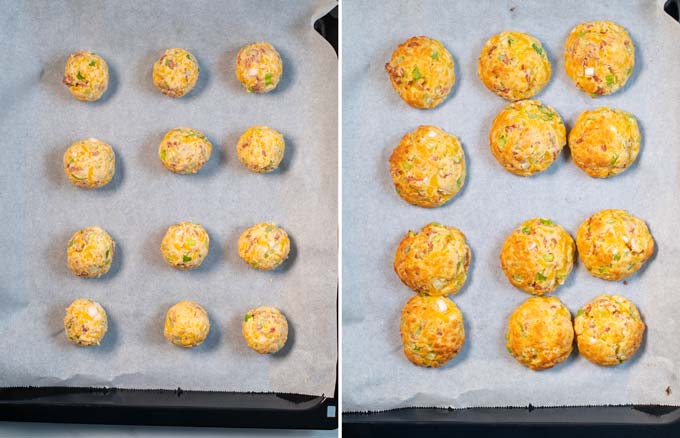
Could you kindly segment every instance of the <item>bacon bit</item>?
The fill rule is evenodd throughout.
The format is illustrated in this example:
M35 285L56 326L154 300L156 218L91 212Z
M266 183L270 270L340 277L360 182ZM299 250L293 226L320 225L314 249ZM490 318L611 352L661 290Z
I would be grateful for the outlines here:
M583 138L581 137L579 137L576 141L577 144L579 144L583 142Z
M409 47L419 47L420 45L420 43L416 40L412 40L414 41L410 41L407 45Z
M607 150L607 146L605 144L603 144L599 146L601 147L599 148L603 151L606 151Z
M491 47L488 52L488 54L490 57L495 50L496 50L497 46L495 45Z
M63 83L68 86L72 86L75 85L74 78L70 75L65 74L63 78Z
M266 151L267 150L263 149L261 151L263 156L265 157L267 156Z
M595 92L595 94L602 95L604 93L604 89L602 87L598 86Z
M83 332L87 332L88 330L88 328L84 325L82 325L82 330Z
M172 69L174 69L175 65L175 64L174 60L170 59L167 62L168 67Z
M601 80L595 73L592 77L592 79L596 81L597 82L601 82Z

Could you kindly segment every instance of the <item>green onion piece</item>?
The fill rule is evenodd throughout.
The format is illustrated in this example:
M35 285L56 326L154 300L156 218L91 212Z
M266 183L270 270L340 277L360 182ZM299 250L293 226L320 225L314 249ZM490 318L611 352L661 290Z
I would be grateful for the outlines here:
M548 225L552 225L554 224L552 220L548 219L541 218L539 219L541 223L541 224Z
M265 232L269 232L273 231L273 227L270 225L269 225L265 227Z
M627 75L631 75L633 70L633 67L629 67L627 70Z
M111 250L107 249L105 255L105 259L108 259L109 257L110 251Z
M621 254L617 253L618 254L614 254L613 259L613 260L617 261L621 259Z
M88 65L91 67L97 66L96 65L96 60L92 60Z
M577 312L576 316L579 316L584 314L586 312L582 309L579 309Z
M249 314L246 314L244 318L244 322L245 320L246 322L250 319L253 318L253 315Z
M461 187L463 178L462 174L456 181L456 183L457 187Z
M540 56L545 57L545 55L543 49L534 43L532 43L532 47Z
M417 66L413 69L412 73L413 77L414 80L418 80L422 77L420 72Z
M265 85L271 85L273 83L272 80L272 74L268 72L268 73L265 74Z
M85 80L85 77L80 73L82 72L78 71L76 76L78 80Z
M583 37L585 36L585 32L584 31L580 31L578 34L579 37Z
M503 135L499 136L498 141L499 146L501 149L505 147L506 142L506 138L504 133Z
M192 239L187 239L187 243L191 246L192 246L196 245L196 241Z
M544 281L548 278L547 277L543 275L543 274L539 272L536 277L538 281Z
M431 57L434 60L438 60L439 58L439 54L436 50L435 52L432 52Z
M407 171L411 169L412 167L412 163L409 161L404 161L402 165L403 168Z
M619 157L617 153L610 162L610 166L614 166L616 163Z
M171 67L172 65L172 63L170 59L166 59L165 61L165 65L168 67Z
M543 257L543 259L547 262L552 262L554 260L554 256L551 254L545 254Z
M183 255L183 262L189 262L193 259L192 258L186 255Z
M525 234L529 234L530 232L530 227L528 226L524 226L521 230L522 233Z
M430 225L433 226L437 226L441 227L442 225L441 223L435 222L431 222Z
M611 86L615 84L616 80L614 75L607 75L605 79L608 86Z
M167 150L165 149L161 149L160 156L161 160L165 161L166 157L166 154Z

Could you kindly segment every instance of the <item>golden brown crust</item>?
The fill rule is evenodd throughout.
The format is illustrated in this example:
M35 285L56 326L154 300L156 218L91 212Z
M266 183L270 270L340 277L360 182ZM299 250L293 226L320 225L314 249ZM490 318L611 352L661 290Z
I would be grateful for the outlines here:
M520 176L529 176L544 171L554 163L566 143L566 131L563 121L555 109L536 100L526 100L508 104L496 117L492 124L489 135L490 148L497 161L508 171Z
M631 75L635 65L635 47L626 29L615 23L608 21L593 21L579 24L573 28L566 40L565 45L564 60L566 73L575 83L579 88L588 93L593 97L610 94L624 86Z
M500 256L501 267L510 282L515 286L526 292L536 295L543 295L552 291L565 282L572 270L575 253L575 243L571 236L560 226L545 218L535 218L524 222L507 237L503 245Z
M572 325L571 315L568 309L556 297L531 297L515 309L508 320L508 329L506 333L506 345L509 352L517 361L534 370L538 370L550 368L567 359L573 348L574 331Z
M440 41L423 36L410 38L398 46L385 68L389 76L394 89L406 103L416 108L434 108L443 102L449 94L455 83L454 60L450 53Z
M400 331L405 354L410 361L416 365L428 367L440 367L457 355L465 341L465 336L463 316L453 301L445 297L439 297L416 295L409 300L404 307L401 314Z
M513 101L530 98L538 93L549 82L551 75L551 65L545 50L538 39L525 33L510 31L505 31L491 37L484 46L478 58L478 76L488 89L507 100Z
M390 157L390 171L396 191L405 200L414 205L429 208L441 206L457 194L464 185L466 173L466 166L464 152L456 137L435 126L419 126L417 129L405 135Z
M583 222L579 227L576 237L576 242L580 260L591 274L602 279L615 281L624 279L635 273L652 255L654 251L654 241L644 221L633 216L625 210L603 210L594 214Z
M409 231L398 246L394 259L394 269L401 281L415 291L424 294L436 296L444 296L457 293L463 286L467 278L468 269L472 258L471 251L465 240L465 235L455 227L442 225L438 223L431 223L418 232Z
M579 351L585 358L594 363L603 366L611 366L620 364L626 361L636 353L642 341L645 329L645 325L636 306L628 300L618 295L603 295L594 299L579 310L574 321L574 327Z
M572 158L575 164L590 176L598 178L604 178L620 174L630 166L636 159L640 150L641 137L637 122L633 114L620 110L601 107L594 110L581 113L569 134L569 145Z

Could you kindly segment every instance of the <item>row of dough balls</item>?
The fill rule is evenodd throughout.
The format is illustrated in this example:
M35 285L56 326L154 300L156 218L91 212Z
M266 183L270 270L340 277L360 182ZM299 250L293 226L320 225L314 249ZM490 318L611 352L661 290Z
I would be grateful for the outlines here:
M635 63L635 47L625 28L611 21L594 21L579 24L572 29L565 42L564 59L566 73L573 80L577 87L594 97L613 93L625 85L633 71ZM529 34L512 31L505 31L491 37L485 44L478 58L478 77L488 89L506 100L514 101L529 98L537 94L551 79L551 64L540 41ZM445 100L455 84L454 58L441 42L424 36L410 38L396 48L385 67L394 89L405 102L416 108L434 108Z
M614 366L625 362L637 352L645 331L645 325L636 306L624 297L617 295L601 295L583 306L573 319L567 307L556 297L531 297L515 309L509 317L506 334L506 346L508 351L517 361L533 370L547 369L565 360L572 352L575 338L579 353L593 363L603 366ZM416 295L407 302L402 311L400 325L400 332L405 355L414 364L426 367L440 367L457 355L465 342L464 320L461 312L452 300L439 296Z
M285 344L288 334L288 325L285 316L276 307L257 307L246 312L242 325L242 334L249 347L258 353L265 354L277 353ZM195 347L201 345L208 335L210 328L210 323L207 311L196 302L188 301L180 301L174 305L167 311L164 327L164 337L175 345L186 348ZM65 333L69 341L80 346L90 346L99 345L103 339L108 329L108 321L106 312L100 304L91 300L82 298L74 300L67 309L64 319Z
M115 253L115 242L105 230L95 225L77 231L69 240L67 246L67 260L69 268L77 277L97 278L109 272ZM238 255L249 265L260 270L273 270L283 263L288 257L290 250L290 240L286 231L272 223L259 223L249 228L242 233L238 241ZM167 264L181 270L190 270L198 268L209 254L209 235L201 225L190 222L182 222L169 227L161 242L160 251Z
M466 164L464 151L457 137L435 126L423 125L404 135L389 157L390 172L396 192L410 204L427 208L439 207L452 199L464 186L466 175ZM490 149L501 166L513 174L527 176L545 171L554 163L567 142L566 129L560 116L554 109L535 100L525 100L510 104L497 115L492 124L489 134ZM620 174L634 163L640 151L641 137L636 118L631 114L623 110L602 107L582 112L569 133L568 142L573 162L590 177L605 178Z
M111 181L115 173L115 152L109 144L95 138L89 138L72 143L63 155L64 170L69 180L73 185L88 189L100 188ZM179 127L171 130L165 135L159 146L159 159L169 171L180 174L195 174L205 165L211 156L212 144L201 131L188 127ZM257 173L266 173L276 170L284 157L285 143L283 136L277 131L266 126L253 126L241 135L236 146L237 155L240 162L251 171Z
M578 229L575 244L573 238L560 226L547 218L534 218L524 222L505 239L500 256L501 267L512 285L533 295L543 295L553 291L564 282L573 269L576 247L582 263L593 276L606 280L615 281L624 280L639 270L654 253L654 240L645 222L624 210L609 209L597 212L582 222ZM472 254L463 233L457 228L436 223L430 223L417 232L409 231L401 241L395 253L393 264L395 272L403 283L419 294L434 296L444 296L456 294L466 282Z
M280 80L283 70L281 57L274 47L266 42L256 42L242 47L237 54L235 72L237 78L249 93L266 93L275 89ZM82 101L95 101L101 98L108 88L109 76L108 64L102 57L90 51L78 51L69 56L64 71L63 82L75 98ZM200 70L197 58L189 52L180 48L171 48L166 50L153 66L153 82L160 92L168 96L177 98L188 94L194 87L198 79Z

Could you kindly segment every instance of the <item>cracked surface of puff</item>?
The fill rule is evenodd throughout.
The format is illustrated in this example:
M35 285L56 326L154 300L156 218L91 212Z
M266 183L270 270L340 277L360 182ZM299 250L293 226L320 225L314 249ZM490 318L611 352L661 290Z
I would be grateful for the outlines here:
M404 101L412 107L421 109L434 108L443 102L449 95L455 83L455 70L453 57L440 41L423 36L409 38L397 47L385 67L394 89Z
M431 223L422 228L419 232L409 231L399 244L394 257L394 269L402 282L418 293L436 296L444 296L458 293L465 283L472 257L471 251L462 232L455 227L442 225L438 223Z
M389 157L390 172L396 192L403 199L413 205L427 208L431 208L443 205L456 195L464 186L466 174L466 164L464 152L457 137L435 126L423 125L405 135Z
M605 178L617 175L621 173L634 163L638 156L641 142L641 134L635 117L626 111L601 107L594 110L588 110L581 113L569 133L569 146L572 158L575 164L588 175L598 178Z
M572 29L565 42L564 57L565 71L578 87L593 97L610 94L625 86L633 71L635 63L635 47L628 33L625 28L611 21L593 21L579 24Z
M485 44L478 58L478 75L481 81L488 89L506 100L515 101L530 98L539 93L551 78L551 65L546 52L541 43L537 38L525 33L513 31L504 31L491 37Z
M564 282L572 271L575 255L575 243L573 239L561 226L546 218L534 218L524 222L518 227L514 229L504 242L500 255L501 266L506 276L512 285L526 292L536 295L543 295L553 291Z
M520 363L534 370L540 370L550 368L567 359L573 348L574 331L570 312L558 298L544 296L529 298L514 310L509 319L506 335L506 346L510 354Z
M610 209L600 211L592 215L579 226L576 237L576 243L580 260L591 274L599 278L616 281L625 279L633 274L641 268L653 254L655 244L652 236L645 222L624 210Z
M566 143L566 129L560 116L555 109L536 100L526 100L510 103L495 117L489 133L489 142L491 151L499 164L508 171L519 176L530 176L547 170L557 159Z
M580 354L593 363L603 366L613 366L623 363L631 358L637 351L641 344L645 329L645 325L636 306L624 297L617 295L601 295L585 305L579 310L574 320L574 327L578 346Z
M407 302L402 311L400 323L400 332L405 355L414 364L426 367L438 367L445 364L459 353L465 341L465 335L463 315L453 301L445 297L415 295Z

